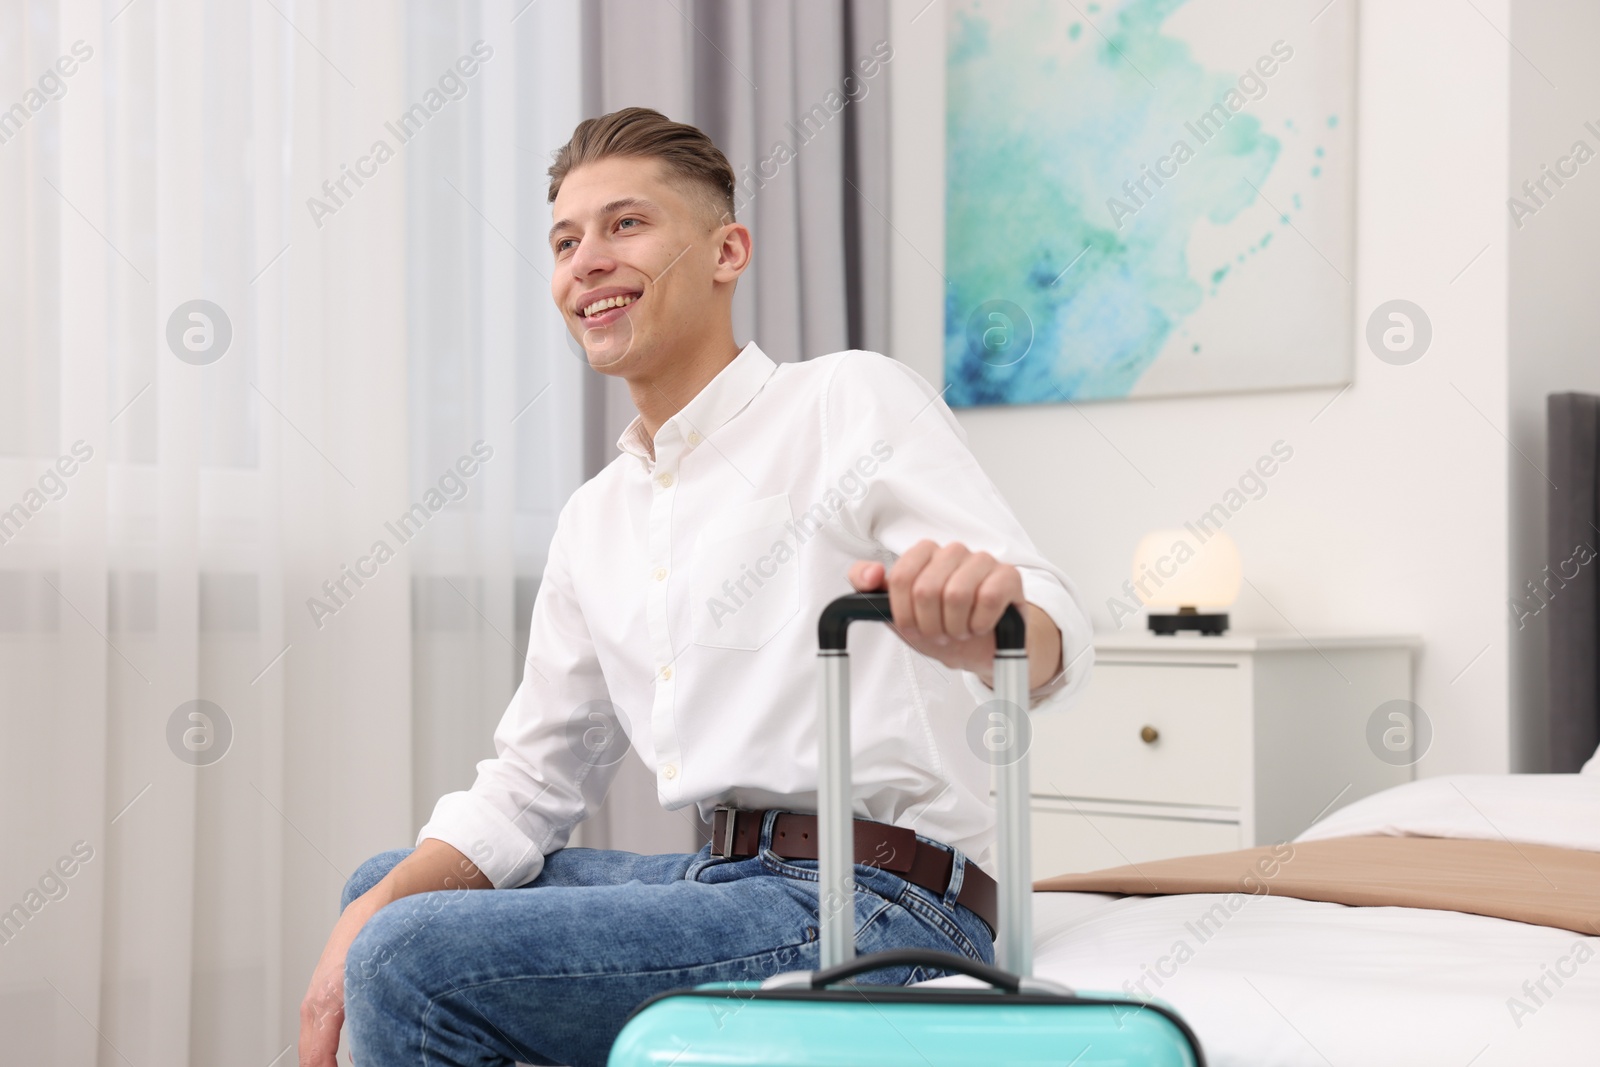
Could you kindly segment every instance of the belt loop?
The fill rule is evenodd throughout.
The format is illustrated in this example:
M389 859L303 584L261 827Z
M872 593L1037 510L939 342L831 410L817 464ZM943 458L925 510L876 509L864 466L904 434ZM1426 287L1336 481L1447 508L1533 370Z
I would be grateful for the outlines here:
M771 849L775 823L777 819L782 812L774 807L762 811L762 820L757 847L757 853Z
M963 852L953 846L948 846L952 856L952 864L949 882L943 894L942 903L947 907L953 907L956 903L961 891L964 879L964 870L966 859Z

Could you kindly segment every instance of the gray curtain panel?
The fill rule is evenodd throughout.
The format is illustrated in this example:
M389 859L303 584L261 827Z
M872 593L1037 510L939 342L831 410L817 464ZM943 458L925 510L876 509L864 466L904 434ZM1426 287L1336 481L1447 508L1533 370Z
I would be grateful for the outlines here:
M735 339L741 343L754 340L777 361L797 361L849 348L888 351L888 279L888 8L882 0L598 0L583 5L584 113L593 117L628 106L646 106L705 130L729 158L738 180L737 215L754 233L754 261L737 288L734 306ZM710 832L692 808L667 813L658 806L654 781L637 758L630 755L602 809L582 826L577 839L584 845L644 852L692 851ZM614 459L617 436L636 413L619 380L594 373L586 378L584 450L589 476Z
M1550 596L1549 687L1549 770L1556 773L1575 773L1600 744L1600 562L1591 558L1600 545L1600 397L1578 393L1559 393L1547 397L1550 478L1556 487L1549 494L1548 558L1553 561L1571 561L1582 545L1590 563L1562 568L1560 587ZM1565 576L1576 568L1575 577Z

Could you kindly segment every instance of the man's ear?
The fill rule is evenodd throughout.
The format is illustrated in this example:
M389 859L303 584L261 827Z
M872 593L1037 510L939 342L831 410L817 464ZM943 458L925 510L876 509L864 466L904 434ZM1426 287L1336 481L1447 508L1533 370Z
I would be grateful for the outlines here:
M748 228L739 222L729 222L719 225L720 237L714 281L729 282L736 280L750 264L752 253L752 238Z

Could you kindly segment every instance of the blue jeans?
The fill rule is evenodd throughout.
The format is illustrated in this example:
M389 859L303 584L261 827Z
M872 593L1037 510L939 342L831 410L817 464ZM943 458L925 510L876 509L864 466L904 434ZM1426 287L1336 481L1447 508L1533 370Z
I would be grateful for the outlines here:
M346 1018L353 1059L361 1067L552 1065L602 1065L630 1010L656 993L714 981L759 980L779 972L819 967L816 860L783 860L770 850L774 812L764 819L757 856L740 859L711 857L708 845L695 854L649 855L571 847L551 853L539 877L521 888L497 891L458 889L414 895L387 905L369 920L351 946L346 965ZM880 868L856 864L855 927L859 952L908 947L933 948L993 962L992 933L976 914L956 903L967 859L956 849L950 885L941 896ZM368 890L412 850L382 852L359 867L344 889L342 907ZM907 985L946 973L925 967L901 968L864 975L863 981Z

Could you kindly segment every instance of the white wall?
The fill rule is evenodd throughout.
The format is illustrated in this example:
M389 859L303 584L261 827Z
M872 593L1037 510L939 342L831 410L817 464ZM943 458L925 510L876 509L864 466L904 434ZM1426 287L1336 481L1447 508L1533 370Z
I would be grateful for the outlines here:
M1555 391L1600 392L1600 305L1595 298L1596 235L1600 235L1600 161L1591 160L1560 188L1547 181L1546 205L1508 228L1510 269L1509 374L1510 437L1529 460L1514 455L1510 468L1511 536L1510 596L1526 596L1525 582L1541 580L1547 564L1554 568L1568 557L1547 550L1545 397ZM1514 0L1509 33L1524 57L1513 55L1510 72L1511 118L1509 184L1512 193L1527 202L1521 184L1541 177L1543 166L1555 167L1578 139L1600 152L1600 138L1583 127L1586 121L1600 127L1600 74L1588 53L1600 33L1600 7L1549 0ZM1548 613L1541 611L1510 630L1513 765L1539 771L1547 766L1545 729Z
M1493 25L1505 28L1508 0L1386 0L1361 7L1358 113L1358 211L1355 267L1354 384L1346 391L1323 389L1225 396L964 410L959 414L973 447L1042 549L1077 579L1094 606L1098 630L1115 628L1105 600L1118 593L1141 535L1200 515L1280 438L1294 449L1293 457L1228 525L1243 555L1248 583L1232 613L1236 630L1410 632L1424 638L1414 698L1433 720L1434 745L1418 774L1508 769L1508 535L1506 170L1507 166L1509 49ZM921 12L927 0L894 0L893 33L892 354L941 384L943 224L943 5ZM1421 361L1402 368L1378 361L1360 340L1372 308L1395 297L1421 304L1434 324L1433 344ZM1308 21L1323 4L1306 3ZM1330 669L1328 685L1346 684Z

